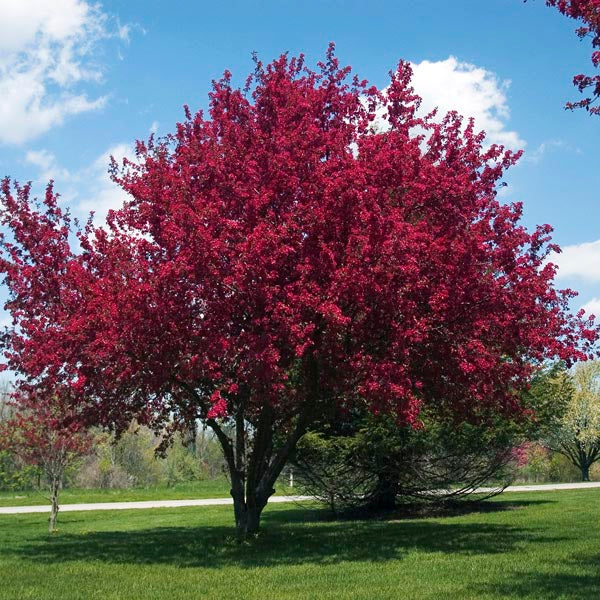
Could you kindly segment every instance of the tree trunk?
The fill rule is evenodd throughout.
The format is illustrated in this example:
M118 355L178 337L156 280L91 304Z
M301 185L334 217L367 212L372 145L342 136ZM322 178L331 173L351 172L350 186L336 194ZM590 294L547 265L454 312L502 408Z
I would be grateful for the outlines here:
M589 473L589 469L591 464L590 458L588 455L587 450L585 445L579 442L578 443L578 465L581 471L582 481L586 482L590 480Z
M51 485L51 511L49 519L49 533L53 533L55 530L59 508L58 498L59 498L60 483L58 479L53 479Z
M263 510L267 503L268 498L274 491L267 495L263 495L251 490L244 491L243 481L236 477L237 481L232 482L231 494L234 502L234 513L235 517L237 538L240 541L256 536L259 531L261 515Z
M396 501L398 482L392 477L390 477L385 474L379 474L377 484L372 499L371 506L378 510L393 510L396 506Z
M246 503L243 503L238 509L236 516L236 531L238 540L242 541L253 537L257 535L259 531L262 509L257 506L250 506Z
M289 416L287 423L276 420L275 410L268 404L263 406L249 433L246 419L245 410L249 395L241 393L233 415L234 427L233 436L229 436L215 419L207 419L206 423L213 429L221 445L231 478L231 495L233 499L237 535L240 540L256 535L259 529L261 514L269 498L276 492L273 488L291 453L313 418L313 412L318 396L318 366L312 357L307 368L311 394L309 398L297 412ZM291 425L291 430L280 447L274 448L273 440L277 428L283 429L284 425Z
M190 453L195 457L197 457L197 443L196 439L197 435L197 429L196 422L192 421L189 425L188 429L186 433L186 438L184 444Z

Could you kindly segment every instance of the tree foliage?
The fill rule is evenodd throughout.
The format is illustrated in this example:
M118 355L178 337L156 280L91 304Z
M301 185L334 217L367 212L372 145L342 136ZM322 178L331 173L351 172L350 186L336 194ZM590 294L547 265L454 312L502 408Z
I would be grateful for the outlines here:
M545 0L548 6L555 7L564 15L581 22L581 26L577 28L576 33L580 39L590 38L593 49L591 59L593 66L597 68L600 66L600 0ZM567 103L566 109L583 108L593 114L600 114L600 105L594 105L600 97L600 75L589 75L579 74L573 77L573 83L579 92L591 94L579 101Z
M171 137L137 143L137 160L113 164L113 177L130 196L122 208L109 214L106 229L88 223L72 245L72 224L50 184L40 206L32 202L30 186L3 181L1 222L12 232L5 236L0 266L11 294L7 305L17 325L5 337L6 364L22 375L21 388L66 389L76 397L91 421L124 429L133 417L160 430L172 419L172 428L186 429L197 418L213 429L221 444L231 476L236 522L241 533L254 533L278 475L309 424L336 406L393 414L399 424L417 425L422 406L433 405L441 412L477 421L478 409L487 405L504 414L521 413L518 392L526 383L535 364L550 356L568 360L586 357L597 334L592 324L567 314L569 293L553 286L555 267L544 262L551 246L548 224L529 232L520 224L521 204L504 205L496 199L496 187L518 156L496 145L484 146L484 135L453 112L438 121L416 115L420 100L410 86L411 65L400 61L384 94L340 68L332 47L314 72L302 59L284 55L265 66L259 60L244 89L234 88L230 72L213 84L208 115L189 113ZM382 111L389 127L375 135L371 124Z
M304 492L327 503L333 512L358 508L393 509L398 501L413 501L436 503L473 497L478 499L498 493L509 483L514 474L514 447L522 441L523 429L521 424L498 418L490 418L483 424L456 423L437 419L432 410L428 415L423 415L424 425L418 428L398 427L394 420L385 416L367 416L341 428L339 424L309 433L300 441L293 460L298 480ZM486 484L490 491L482 492L475 491Z

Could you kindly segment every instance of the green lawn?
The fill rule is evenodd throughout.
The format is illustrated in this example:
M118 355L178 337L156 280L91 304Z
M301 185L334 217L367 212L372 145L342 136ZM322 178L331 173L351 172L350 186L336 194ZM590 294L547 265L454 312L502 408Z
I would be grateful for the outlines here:
M131 501L192 499L230 497L230 485L227 479L223 479L201 481L182 484L171 487L120 489L85 489L69 488L61 491L60 504L78 503L112 502ZM43 505L49 503L46 497L35 491L22 491L18 492L0 492L0 507L5 506ZM278 484L276 493L280 495L290 493L298 493L298 490L289 488L283 484Z
M60 496L60 502L64 504L71 503L104 502L137 501L171 499L209 498L228 497L230 486L226 478L202 481L177 485L172 487L117 489L86 489L68 488L61 491ZM48 500L37 491L21 491L19 492L0 492L0 506L18 506L48 504Z
M368 600L409 598L452 599L484 598L589 599L600 597L600 490L514 493L489 503L489 510L448 517L345 522L327 521L324 511L291 505L274 505L267 508L260 538L242 546L234 542L230 507L191 508L104 512L66 513L60 516L60 532L48 535L44 515L0 515L0 599L216 599L325 599L358 598Z

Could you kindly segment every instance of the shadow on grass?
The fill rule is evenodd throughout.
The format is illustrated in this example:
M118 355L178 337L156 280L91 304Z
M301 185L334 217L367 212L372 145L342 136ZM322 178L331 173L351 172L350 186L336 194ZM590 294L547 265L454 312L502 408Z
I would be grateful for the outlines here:
M168 564L183 567L219 568L227 566L248 567L305 564L333 564L343 561L383 561L402 558L409 551L448 553L468 555L495 554L511 551L516 545L532 540L543 543L561 542L564 538L544 536L542 532L503 524L467 523L453 520L351 521L334 522L322 520L325 511L278 510L265 513L261 535L256 539L240 545L233 538L233 528L228 526L162 527L147 529L70 534L64 533L57 537L34 540L11 550L0 548L0 558L3 553L47 564L71 561L98 561L121 564Z
M555 501L543 500L517 501L494 501L490 500L476 501L459 500L435 503L427 502L398 504L396 508L391 510L379 510L368 507L361 507L344 511L334 514L328 511L322 517L327 520L372 520L417 519L437 517L451 517L477 513L489 513L515 510L537 505L551 503Z
M514 578L509 582L491 586L483 586L477 590L481 594L493 592L501 597L512 598L534 598L544 600L553 600L559 598L567 598L571 600L589 600L600 597L600 555L576 558L557 564L553 564L553 572L516 573Z

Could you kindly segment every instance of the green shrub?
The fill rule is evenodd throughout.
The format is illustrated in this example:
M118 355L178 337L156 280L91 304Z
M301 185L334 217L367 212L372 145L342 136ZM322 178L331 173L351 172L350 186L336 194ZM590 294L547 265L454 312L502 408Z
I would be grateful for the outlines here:
M21 464L15 456L7 451L0 451L0 490L5 491L11 491L29 489L33 488L39 475L38 469L34 466Z
M162 472L165 483L170 487L180 483L200 480L206 478L206 474L197 458L188 448L184 446L179 436L168 450L166 457L162 462Z

